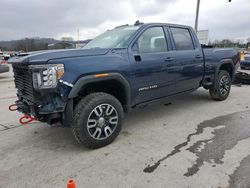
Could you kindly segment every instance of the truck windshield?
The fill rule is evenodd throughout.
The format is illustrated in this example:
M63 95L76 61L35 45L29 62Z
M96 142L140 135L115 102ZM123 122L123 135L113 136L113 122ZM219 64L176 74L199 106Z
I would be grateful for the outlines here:
M139 27L140 26L122 26L124 27L120 27L110 30L109 30L98 36L91 41L83 47L84 49L97 48L121 48L125 46L125 43L129 38Z

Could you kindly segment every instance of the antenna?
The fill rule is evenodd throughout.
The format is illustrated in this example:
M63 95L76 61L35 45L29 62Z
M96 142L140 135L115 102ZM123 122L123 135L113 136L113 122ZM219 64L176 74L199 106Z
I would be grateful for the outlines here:
M142 25L143 23L138 20L137 20L134 25Z

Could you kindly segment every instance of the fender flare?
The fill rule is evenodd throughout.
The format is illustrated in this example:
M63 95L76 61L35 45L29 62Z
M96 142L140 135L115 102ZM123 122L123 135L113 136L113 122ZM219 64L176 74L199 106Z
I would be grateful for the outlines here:
M232 59L224 59L220 61L216 69L215 76L216 77L217 76L219 72L221 67L222 67L222 65L226 64L230 64L230 65L232 68L232 76L233 76L235 71L234 68L235 70L234 64Z
M68 96L69 100L70 99L77 97L80 90L84 89L84 88L87 84L92 83L104 81L109 80L116 80L122 84L124 86L126 94L126 106L130 104L131 104L131 91L129 82L119 73L107 73L108 76L102 77L95 77L95 75L92 75L84 76L78 79L76 83L75 83Z

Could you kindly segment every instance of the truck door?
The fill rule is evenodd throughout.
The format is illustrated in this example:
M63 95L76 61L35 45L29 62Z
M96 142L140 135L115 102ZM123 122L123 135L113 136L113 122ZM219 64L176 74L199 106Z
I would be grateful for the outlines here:
M181 92L189 90L198 88L203 78L204 66L203 54L200 46L197 46L197 41L195 41L192 37L191 32L189 28L177 27L169 27L170 31L170 35L172 40L173 46L172 56L174 57L174 61L176 66L176 92Z
M155 26L146 29L137 39L134 43L131 49L129 56L131 63L131 80L132 93L134 101L134 104L136 104L167 96L173 93L175 85L175 78L174 74L168 73L167 66L171 66L171 61L172 61L169 57L169 53L168 49L167 40L163 27L159 26Z

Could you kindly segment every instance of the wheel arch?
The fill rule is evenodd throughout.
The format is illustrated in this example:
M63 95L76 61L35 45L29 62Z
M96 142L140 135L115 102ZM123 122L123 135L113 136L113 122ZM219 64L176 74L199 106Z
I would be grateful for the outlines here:
M220 70L224 70L228 72L232 80L234 73L234 64L232 59L224 59L222 60L221 60L216 70L216 75L214 76L217 76Z
M120 73L105 73L104 76L98 77L94 75L90 75L82 77L77 81L71 90L68 96L69 99L73 99L78 97L82 95L88 94L92 91L90 91L91 88L93 92L98 91L106 92L115 96L121 103L124 109L124 111L128 111L131 103L131 91L129 83ZM118 88L114 90L114 87L118 87Z

